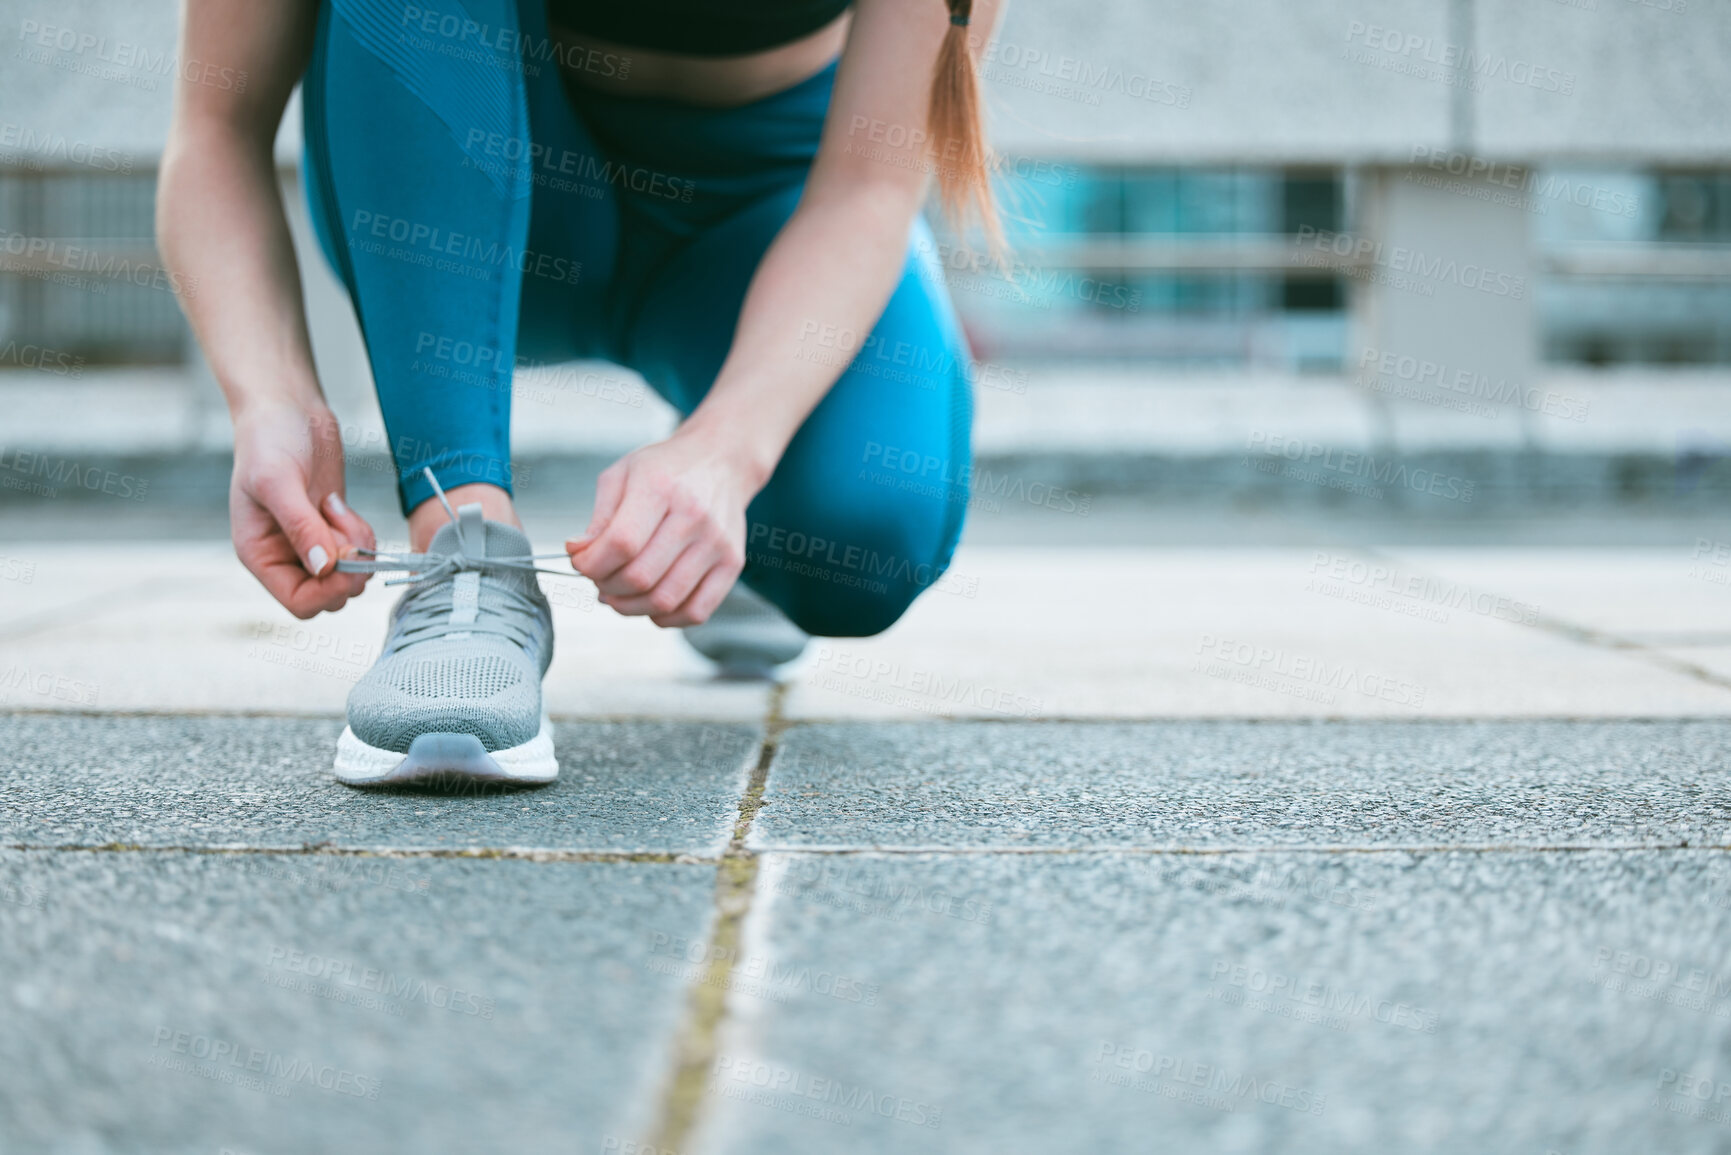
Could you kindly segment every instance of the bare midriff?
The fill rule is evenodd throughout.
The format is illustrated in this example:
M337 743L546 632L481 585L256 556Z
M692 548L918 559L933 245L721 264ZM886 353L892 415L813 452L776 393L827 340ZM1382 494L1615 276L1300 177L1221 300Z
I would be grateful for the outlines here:
M668 99L699 106L722 107L742 105L791 88L821 71L841 52L849 25L849 13L845 12L828 25L798 40L760 52L723 58L655 52L619 45L554 25L550 30L560 49L558 55L566 81L573 86L621 96Z

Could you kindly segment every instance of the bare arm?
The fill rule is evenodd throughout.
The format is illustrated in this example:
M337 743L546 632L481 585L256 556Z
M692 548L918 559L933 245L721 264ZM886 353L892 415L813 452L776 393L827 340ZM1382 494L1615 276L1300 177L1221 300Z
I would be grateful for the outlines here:
M765 254L749 286L730 352L704 401L669 440L631 454L602 475L594 516L584 536L567 543L576 567L597 582L604 602L624 614L647 614L659 625L676 626L704 620L735 580L744 562L744 507L768 480L796 431L841 375L842 365L795 355L817 326L864 336L876 324L904 268L908 231L924 200L932 158L943 164L944 143L923 141L934 64L949 20L940 0L858 0L819 150L798 207ZM970 43L987 44L1000 7L998 0L981 0L975 5ZM898 149L878 143L885 139L916 142Z
M838 378L841 370L791 354L809 341L812 323L864 336L876 323L905 266L907 233L925 197L930 164L943 162L945 147L941 141L894 147L885 141L915 140L925 129L933 65L949 19L944 5L936 0L859 0L841 63L823 138L800 205L763 258L750 286L731 350L709 394L689 420L694 432L715 430L717 436L753 438L745 447L765 480L801 424ZM999 11L997 0L976 3L971 31L975 44L986 44Z
M284 107L310 56L317 11L316 0L185 0L179 58L220 63L245 81L225 87L180 76L158 184L157 237L167 266L199 288L181 301L236 422L235 469L230 505L237 554L273 595L299 617L338 607L363 584L330 568L345 546L372 544L370 531L343 506L341 438L317 381L303 308L299 274L277 182L272 146Z

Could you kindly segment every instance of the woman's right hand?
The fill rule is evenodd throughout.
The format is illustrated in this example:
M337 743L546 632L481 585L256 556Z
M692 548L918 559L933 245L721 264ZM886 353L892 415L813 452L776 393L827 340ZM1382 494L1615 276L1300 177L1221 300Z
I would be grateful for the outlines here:
M291 405L265 406L236 416L235 451L230 497L231 531L238 558L276 600L300 619L339 608L361 592L369 575L337 573L334 563L354 548L374 548L376 539L370 526L344 504L344 453L339 424L328 409L310 412Z

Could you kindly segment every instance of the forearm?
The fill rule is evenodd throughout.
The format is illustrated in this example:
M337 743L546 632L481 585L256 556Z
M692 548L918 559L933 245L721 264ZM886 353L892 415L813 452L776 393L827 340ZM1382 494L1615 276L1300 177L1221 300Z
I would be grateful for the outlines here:
M849 351L818 343L814 336L825 331L854 335L841 343L854 350L875 325L905 265L908 231L920 204L919 189L900 184L867 182L831 191L812 190L766 253L748 289L731 349L705 400L682 426L682 433L705 438L738 458L759 485L766 482L794 434L845 369Z
M314 413L325 406L317 380L304 313L299 275L269 145L222 123L177 124L165 151L159 184L158 237L166 265L197 290L182 296L182 305L237 421L257 411L291 407Z

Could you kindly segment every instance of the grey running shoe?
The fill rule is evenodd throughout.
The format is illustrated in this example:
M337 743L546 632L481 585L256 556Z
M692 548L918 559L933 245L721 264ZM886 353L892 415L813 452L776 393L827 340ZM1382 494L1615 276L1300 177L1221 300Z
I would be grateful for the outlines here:
M810 637L772 604L750 589L742 582L737 582L705 623L683 628L684 639L696 651L717 664L724 677L769 678L776 667L795 660L804 650Z
M380 659L355 685L347 701L348 724L339 741L333 772L340 781L353 786L420 784L545 784L557 778L557 767L548 720L542 708L541 681L551 661L553 646L550 607L537 582L529 542L521 530L483 518L481 505L468 505L435 535L426 555L366 555L365 560L338 563L345 572L411 571L412 583L396 605Z

